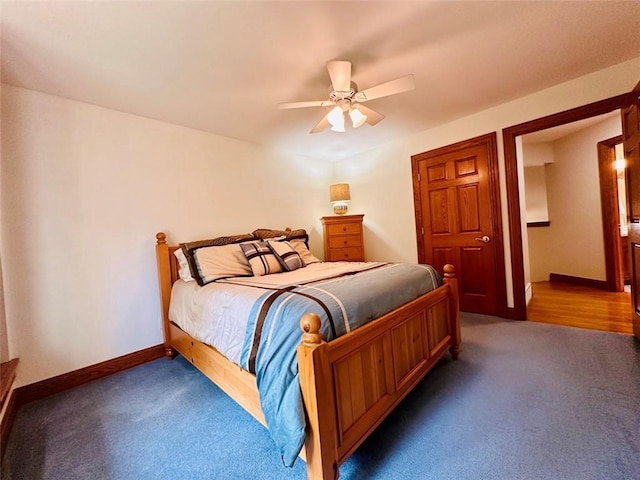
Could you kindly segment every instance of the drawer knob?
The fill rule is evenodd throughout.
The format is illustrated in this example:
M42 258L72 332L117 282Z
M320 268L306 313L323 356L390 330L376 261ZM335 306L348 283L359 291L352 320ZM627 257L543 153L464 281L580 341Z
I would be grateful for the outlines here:
M343 232L346 232L347 228L346 230L346 227L343 227Z
M342 243L345 245L347 245L348 242L346 240Z

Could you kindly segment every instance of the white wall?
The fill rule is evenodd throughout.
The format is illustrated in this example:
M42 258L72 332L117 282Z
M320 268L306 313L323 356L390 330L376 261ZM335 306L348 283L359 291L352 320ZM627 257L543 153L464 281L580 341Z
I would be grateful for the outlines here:
M501 134L503 128L630 91L640 79L640 57L632 60L483 111L473 115L412 135L408 135L405 139L340 162L336 166L336 177L343 181L356 185L352 193L352 211L364 214L367 228L366 253L368 259L417 262L417 253L410 159L412 155L494 131L498 131L498 147L505 254L508 304L513 307L510 249L508 242L508 226L503 146Z
M522 160L524 164L524 180L526 204L526 222L537 222L548 221L548 205L546 187L545 168L545 164L553 163L554 159L552 142L536 143L527 143L523 142L522 149Z
M553 142L554 163L545 165L550 223L549 227L528 229L532 281L548 281L550 272L583 278L606 281L606 275L601 204L599 183L597 142L621 135L621 119L614 117Z
M320 217L329 211L327 189L332 180L333 166L308 158L273 152L252 144L23 89L2 86L2 254L10 355L20 357L18 384L26 384L162 343L162 335L154 249L156 231L167 231L169 240L175 242L250 231L258 227L280 228L287 226L311 230L312 251L322 257Z
M546 178L544 164L539 166L525 166L524 171L526 206L526 220L528 223L535 222L544 222L549 220Z

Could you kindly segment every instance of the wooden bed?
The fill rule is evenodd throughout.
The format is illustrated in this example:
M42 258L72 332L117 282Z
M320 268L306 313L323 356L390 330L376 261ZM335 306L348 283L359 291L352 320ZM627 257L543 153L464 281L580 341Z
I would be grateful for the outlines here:
M337 479L339 467L441 358L448 352L456 359L460 351L460 330L457 285L453 266L447 264L444 268L444 285L329 343L324 342L319 332L320 318L314 314L305 314L301 320L301 343L297 350L301 386L307 417L307 431L304 450L299 454L307 463L308 479ZM178 352L257 419L265 424L254 376L226 358L215 349L196 340L183 331L168 318L169 306L172 285L178 278L178 263L173 253L179 247L167 245L165 233L158 233L156 250L166 353L171 359Z

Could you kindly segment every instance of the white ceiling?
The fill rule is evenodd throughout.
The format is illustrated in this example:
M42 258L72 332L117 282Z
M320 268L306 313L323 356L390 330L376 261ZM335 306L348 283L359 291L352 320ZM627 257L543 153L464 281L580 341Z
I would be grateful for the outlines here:
M141 2L90 1L2 2L1 82L319 158L336 160L632 58L640 56L640 1L549 2L437 1L411 2L321 2L317 1ZM416 90L366 103L387 117L375 127L367 125L343 134L327 131L312 136L308 132L327 111L321 108L277 110L276 103L325 99L330 82L325 66L328 60L350 60L353 65L353 79L361 89L410 73L415 74Z

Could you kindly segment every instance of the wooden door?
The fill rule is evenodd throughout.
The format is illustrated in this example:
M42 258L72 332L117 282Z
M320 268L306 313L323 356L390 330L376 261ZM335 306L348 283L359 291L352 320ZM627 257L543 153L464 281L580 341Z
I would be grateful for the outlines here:
M419 263L428 263L440 270L447 263L454 264L459 281L461 311L506 316L506 283L504 273L504 258L498 183L496 133L487 135L412 156L412 163Z
M627 163L626 178L628 205L628 239L631 261L630 269L631 277L632 317L634 336L640 340L640 200L640 82L630 95L622 110L624 155Z

